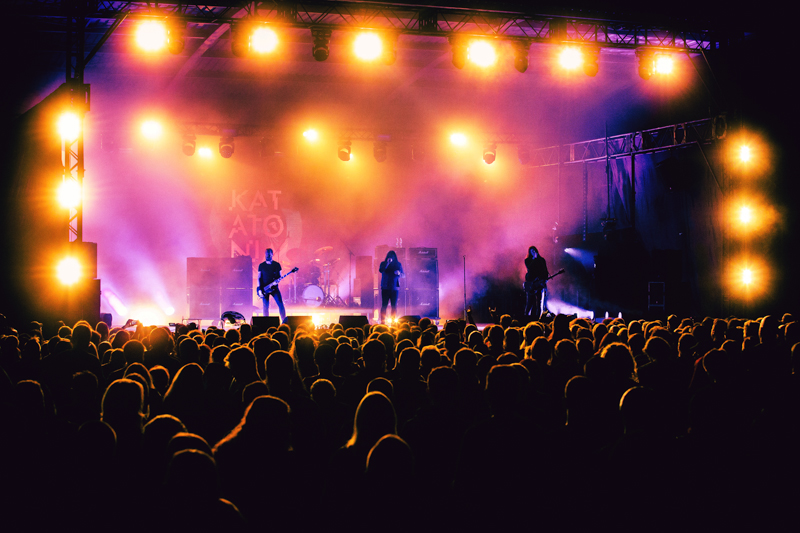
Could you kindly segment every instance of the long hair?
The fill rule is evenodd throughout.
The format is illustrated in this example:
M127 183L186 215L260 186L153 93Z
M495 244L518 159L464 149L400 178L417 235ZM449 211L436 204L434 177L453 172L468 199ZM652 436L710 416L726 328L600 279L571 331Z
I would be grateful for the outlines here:
M528 253L527 257L531 257L532 256L532 252L536 252L537 255L539 255L538 249L534 246L530 246L528 249Z
M399 263L399 260L395 251L394 250L390 250L387 254L385 258L385 261L388 261L389 258L392 258L394 262L395 261Z

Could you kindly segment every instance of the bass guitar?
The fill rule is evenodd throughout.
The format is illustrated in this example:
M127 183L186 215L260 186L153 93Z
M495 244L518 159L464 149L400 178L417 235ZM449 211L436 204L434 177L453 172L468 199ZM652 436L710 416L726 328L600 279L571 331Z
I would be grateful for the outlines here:
M565 272L563 268L554 274L543 280L537 279L530 281L525 281L523 284L523 289L527 292L531 292L539 290L543 290L546 286L547 281Z
M256 290L258 296L262 298L267 295L272 293L277 287L280 281L299 270L298 266L294 268L284 275L268 284L263 286L259 286Z

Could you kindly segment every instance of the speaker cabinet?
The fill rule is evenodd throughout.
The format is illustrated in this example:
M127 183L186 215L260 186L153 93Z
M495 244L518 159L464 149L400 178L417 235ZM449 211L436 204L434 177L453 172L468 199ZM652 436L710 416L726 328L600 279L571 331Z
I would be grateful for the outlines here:
M280 317L276 316L255 316L251 318L251 323L253 331L253 337L263 333L267 332L270 327L274 327L277 328L280 324Z
M398 317L406 314L407 294L407 290L401 288L398 292L397 310L394 314ZM381 293L381 288L374 289L374 303L375 305L374 310L379 310L382 304ZM387 308L391 310L391 307Z
M222 312L229 311L234 311L239 313L248 318L252 316L253 310L253 289L222 289L220 303Z
M287 316L285 322L285 323L289 325L293 332L295 331L297 327L301 324L308 323L313 323L311 316Z
M416 258L410 261L406 269L407 285L410 289L438 289L439 282L438 277L438 262L436 259Z
M187 258L187 284L190 288L195 287L218 288L220 277L220 258L202 258L198 257L192 258Z
M430 289L409 289L408 294L408 309L410 313L422 317L439 318L439 291Z
M369 320L367 316L361 315L352 316L348 315L340 315L339 322L345 330L349 328L361 328L365 325L369 325Z
M437 259L437 248L409 248L407 251L407 260L412 261L417 258L422 259Z
M194 319L204 319L219 320L221 315L220 306L220 291L217 287L212 288L200 287L189 287L189 318Z
M220 267L220 279L219 283L221 288L245 288L252 289L253 285L253 259L249 256L239 256L232 258L226 258L221 260Z
M374 276L372 270L373 258L369 256L356 256L356 277L354 291L354 295L359 295L361 299L361 307L367 309L373 309L374 305Z

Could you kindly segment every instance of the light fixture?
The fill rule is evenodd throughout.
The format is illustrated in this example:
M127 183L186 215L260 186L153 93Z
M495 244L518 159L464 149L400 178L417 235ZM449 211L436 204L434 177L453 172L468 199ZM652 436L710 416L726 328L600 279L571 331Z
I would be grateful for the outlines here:
M467 47L463 39L456 35L452 35L448 37L448 41L451 47L452 53L452 63L456 68L461 69L465 66L468 54Z
M305 131L304 130L303 135L306 140L310 142L315 142L319 139L319 135L317 131L314 129L309 129Z
M385 161L387 156L387 146L385 141L380 140L376 140L374 143L373 152L375 160L380 163Z
M332 34L331 30L318 28L311 28L313 43L312 56L318 61L324 61L328 59L329 55L329 47L331 35Z
M574 46L565 46L559 54L559 63L562 68L566 70L574 70L583 65L584 61L583 55L580 49Z
M475 40L470 43L468 50L468 57L471 62L481 67L485 68L493 65L496 61L496 54L494 46L489 42L485 40Z
M752 158L752 152L750 146L744 144L740 146L738 156L740 161L744 163L750 162Z
M672 73L674 65L673 57L669 54L665 53L655 53L654 72L661 75L667 75Z
M496 155L497 147L495 143L491 143L486 145L483 151L483 159L486 164L492 164L496 159Z
M174 20L169 22L168 26L167 45L169 52L176 55L181 53L185 46L185 34L187 26L186 23L179 20Z
M372 32L366 32L358 34L356 37L353 44L354 54L360 59L364 61L372 61L383 55L383 44L381 38L376 34Z
M529 147L526 145L520 144L518 147L518 159L522 165L527 165L531 159Z
M168 31L163 21L147 20L140 23L136 32L136 42L140 48L148 52L153 52L162 49L168 42Z
M182 152L187 156L191 156L194 155L196 148L196 136L193 134L187 134L183 136Z
M347 140L339 141L338 150L338 155L339 159L346 162L351 160L351 141Z
M65 208L71 209L75 209L80 205L81 199L81 188L77 181L70 179L65 179L58 188L57 194L60 205Z
M145 120L141 125L141 132L144 137L150 140L156 140L162 137L163 132L163 128L161 124L157 121L153 120Z
M583 62L583 70L586 75L592 77L596 76L599 70L598 62L600 51L599 47L585 47L583 54L584 59Z
M462 133L453 133L450 137L451 143L457 146L461 147L466 146L468 140L466 136Z
M654 70L654 54L652 50L644 49L640 49L635 52L638 59L638 68L639 76L646 81L652 77Z
M514 63L515 69L522 73L526 72L529 64L528 57L529 55L530 41L524 40L513 41L512 45L514 50Z
M751 208L747 206L742 206L739 210L739 219L741 223L745 224L749 224L753 219L753 213Z
M245 57L249 54L250 48L250 27L249 23L240 22L236 23L232 23L230 31L231 46L231 50L234 56L239 57Z
M59 118L57 125L58 132L64 141L73 142L79 135L81 127L81 122L79 117L76 113L70 112L64 112Z
M219 144L219 151L220 155L224 158L229 158L233 155L234 151L234 141L233 137L222 137Z
M206 158L206 159L210 158L214 155L213 154L212 150L208 147L206 146L202 146L204 147L200 147L197 151L198 155L202 158Z
M274 30L264 25L253 30L250 39L250 46L253 51L264 54L273 52L277 48L278 42L278 37Z
M56 275L63 285L73 285L80 280L82 273L82 268L80 263L75 257L66 257L56 266Z

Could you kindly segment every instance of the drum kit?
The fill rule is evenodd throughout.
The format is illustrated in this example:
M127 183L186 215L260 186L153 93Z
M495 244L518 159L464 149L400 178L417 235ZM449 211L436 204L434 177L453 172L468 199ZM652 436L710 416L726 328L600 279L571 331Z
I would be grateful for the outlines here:
M301 269L297 276L293 281L293 303L301 303L308 307L346 307L347 305L338 294L338 273L334 268L340 262L340 258L333 258L333 246L324 246L314 251L311 259L298 248L287 251L287 259L294 265L306 263L306 267ZM335 279L332 284L332 274ZM298 298L298 289L300 293Z

